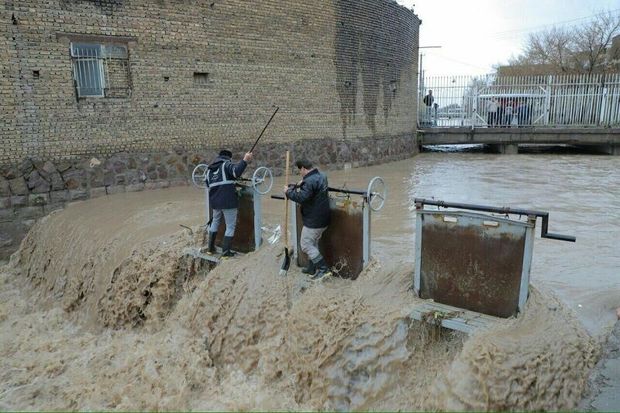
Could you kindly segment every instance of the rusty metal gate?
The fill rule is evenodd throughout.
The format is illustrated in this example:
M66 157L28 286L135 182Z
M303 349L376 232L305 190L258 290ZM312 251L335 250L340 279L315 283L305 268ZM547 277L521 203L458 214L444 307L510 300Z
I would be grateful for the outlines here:
M239 199L239 204L235 234L232 244L233 250L245 253L258 249L262 243L262 207L261 196L266 194L271 190L273 183L273 176L271 170L265 167L259 167L254 172L251 179L241 179L236 184L236 189ZM192 171L192 182L196 186L205 190L205 237L207 233L207 226L211 222L212 212L209 203L209 190L205 182L208 165L200 164ZM224 235L225 227L224 219L222 220L216 238L216 246L220 247ZM202 255L199 248L198 251L193 251L194 255L199 255L203 258L217 261L218 259L211 256Z
M370 181L366 190L351 190L329 187L330 198L331 223L321 238L319 248L327 263L338 276L343 278L356 279L370 261L371 247L371 211L379 211L384 205L387 195L387 189L382 177L374 177ZM290 201L289 225L294 242L293 249L297 265L301 267L308 265L308 256L301 251L300 241L303 224L299 205ZM283 196L272 196L272 198L284 200Z
M524 309L528 294L536 221L538 217L542 218L541 237L574 242L575 237L547 233L549 213L539 211L504 208L421 199L415 199L417 217L416 230L414 290L420 298L433 300L441 309L466 310L477 313L504 318L513 316ZM463 209L471 211L426 209L425 204L444 208ZM507 215L518 215L527 217L526 221L508 219ZM460 329L457 322L449 327ZM494 216L490 213L503 214L507 217ZM466 322L467 317L461 315L461 321ZM475 213L470 210L487 213Z

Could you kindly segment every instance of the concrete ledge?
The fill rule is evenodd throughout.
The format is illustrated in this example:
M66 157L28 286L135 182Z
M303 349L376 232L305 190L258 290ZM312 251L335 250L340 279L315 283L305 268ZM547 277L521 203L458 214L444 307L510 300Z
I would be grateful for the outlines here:
M581 129L573 128L455 128L427 128L421 130L420 145L471 144L562 144L585 145L611 145L611 153L615 152L613 147L620 145L620 128L585 128Z

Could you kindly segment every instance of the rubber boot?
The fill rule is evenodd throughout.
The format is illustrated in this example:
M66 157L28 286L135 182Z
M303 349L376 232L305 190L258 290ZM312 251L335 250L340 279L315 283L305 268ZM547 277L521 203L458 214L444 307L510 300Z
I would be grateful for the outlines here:
M332 275L332 271L331 270L327 265L323 257L317 264L316 262L316 265L317 271L315 275L310 278L314 281L318 281Z
M223 239L222 245L222 249L223 251L221 256L224 257L231 257L235 256L235 252L232 251L231 248L233 237L229 237L225 236Z
M216 232L209 232L208 241L208 246L207 253L210 254L215 254L216 252L215 245L215 241L217 234Z
M308 266L302 269L302 273L307 274L312 276L315 274L316 270L316 268L314 262L311 260L309 260Z

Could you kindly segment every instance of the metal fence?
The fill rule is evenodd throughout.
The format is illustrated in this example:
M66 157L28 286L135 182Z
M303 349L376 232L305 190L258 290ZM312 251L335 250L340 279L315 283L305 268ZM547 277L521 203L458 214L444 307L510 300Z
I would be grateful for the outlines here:
M612 74L527 76L498 76L494 75L472 76L429 77L420 79L419 114L420 127L615 127L620 126L620 73ZM432 89L432 98L427 96Z

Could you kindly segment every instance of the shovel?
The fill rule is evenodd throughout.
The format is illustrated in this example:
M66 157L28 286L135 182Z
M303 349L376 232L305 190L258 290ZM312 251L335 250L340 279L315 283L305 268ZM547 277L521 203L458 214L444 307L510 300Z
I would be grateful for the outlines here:
M286 276L290 265L290 260L291 258L289 254L288 243L288 214L289 210L288 205L288 197L285 196L285 218L283 226L284 242L284 254L279 276ZM290 152L286 150L286 158L285 181L287 185L289 180L290 160Z

